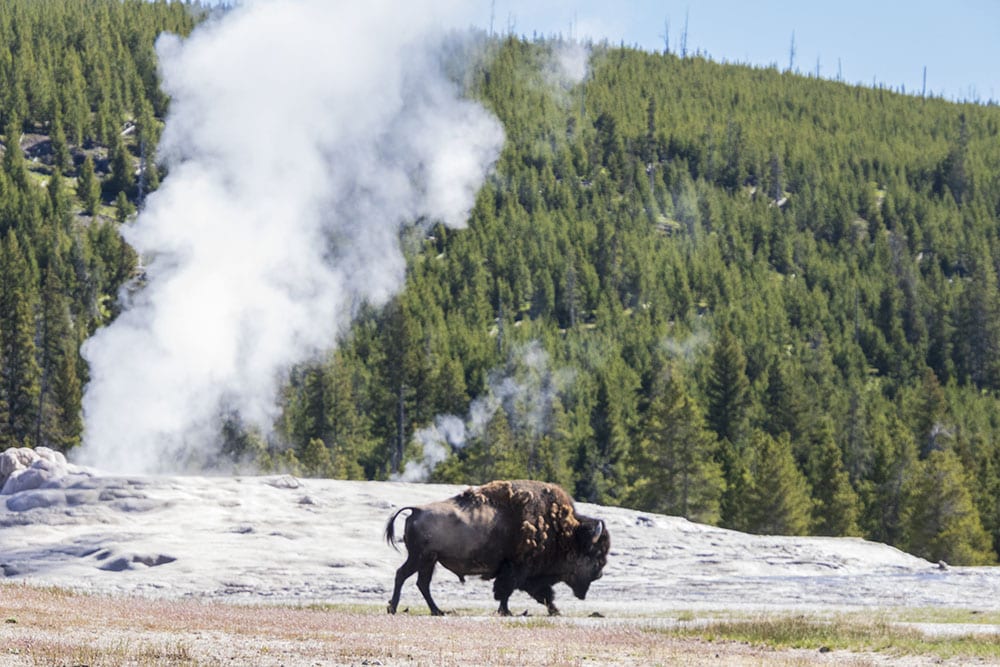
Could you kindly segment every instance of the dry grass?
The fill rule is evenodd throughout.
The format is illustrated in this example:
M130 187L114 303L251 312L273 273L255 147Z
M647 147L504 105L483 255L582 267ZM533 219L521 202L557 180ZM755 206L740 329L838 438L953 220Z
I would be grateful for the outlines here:
M957 625L958 633L951 632L927 633L909 624L889 620L888 615L874 613L864 617L854 614L819 617L815 616L771 614L745 619L724 620L707 623L695 632L706 639L742 640L757 644L792 648L823 647L833 650L865 650L905 656L933 656L940 660L951 659L967 664L971 662L1000 664L1000 635L993 632L965 631L969 624Z
M821 652L818 647L782 649L769 648L764 641L735 640L716 631L714 640L683 633L667 632L647 619L550 619L542 617L504 619L475 612L443 618L405 614L390 617L380 608L346 607L242 605L192 599L176 600L81 595L58 589L0 583L0 665L215 665L219 664L296 665L617 665L698 664L726 665L883 664L932 664L930 659L848 651Z

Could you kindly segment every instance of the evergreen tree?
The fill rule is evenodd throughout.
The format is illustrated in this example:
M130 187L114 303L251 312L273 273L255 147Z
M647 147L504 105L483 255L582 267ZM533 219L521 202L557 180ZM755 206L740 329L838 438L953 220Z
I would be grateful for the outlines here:
M8 431L9 427L7 425L11 423L11 414L7 398L8 392L0 387L0 449L5 449L9 447L17 445L12 436ZM0 340L4 339L4 331L5 323L0 319Z
M65 191L65 180L58 168L52 174L47 185L47 190L49 197L49 206L51 213L51 218L60 232L69 231L71 227L71 205L68 197Z
M326 389L327 393L326 408L326 444L331 453L333 464L333 474L336 478L349 479L364 479L363 462L367 461L374 446L370 433L370 421L358 410L358 400L352 383L350 362L340 353L335 353L326 369Z
M946 187L957 203L962 203L967 197L969 187L968 158L970 137L965 114L961 114L959 118L960 124L958 136L952 145L942 166L939 187Z
M381 351L378 383L381 387L379 401L380 407L378 421L383 441L389 453L387 461L391 472L401 471L408 434L408 427L413 421L412 411L419 364L417 321L409 313L401 301L397 298L387 306L382 316L378 343Z
M937 377L930 368L924 370L921 383L912 404L911 421L921 456L926 457L932 450L945 448L947 439L947 430L942 423L946 419L947 401L944 392Z
M812 523L812 534L838 536L861 534L858 524L860 509L859 499L850 483L849 476L844 466L840 449L834 440L832 424L827 419L822 421L818 430L819 440L812 445L808 479L811 486L814 501Z
M572 442L572 435L570 431L569 418L558 396L554 396L552 399L548 430L542 434L537 446L535 466L528 466L528 474L529 478L546 480L559 484L565 488L572 488L573 475L570 446Z
M37 430L40 387L40 371L36 356L34 313L37 299L32 269L12 228L7 233L0 248L0 265L3 269L0 273L0 321L2 325L0 343L0 401L7 407L7 422L0 424L0 444L7 446L34 446Z
M114 199L121 195L127 200L132 196L135 185L135 170L132 156L128 152L124 140L117 138L111 151L110 170L110 175L106 184L108 201Z
M797 381L793 378L790 362L775 361L767 370L767 386L765 395L764 416L765 431L776 438L783 433L787 434L794 443L804 437L807 427L805 423L807 408L801 386L803 381L800 376Z
M302 476L303 472L303 467L294 449L290 448L275 455L272 460L274 471L295 476Z
M491 462L491 469L480 479L484 482L494 479L515 479L527 477L526 470L527 466L526 453L523 448L519 446L510 427L505 411L501 409L496 412L488 424L485 436Z
M156 147L159 142L159 125L156 121L152 105L147 99L142 98L137 102L138 107L135 114L137 131L136 143L138 148L139 162L139 181L137 185L136 201L140 206L146 194L156 190L159 186L159 170L156 163Z
M312 438L305 447L299 460L301 467L305 474L311 477L329 478L335 476L335 469L333 460L330 451L321 439L317 438Z
M61 115L65 123L67 139L71 144L82 145L90 117L90 107L87 97L86 86L78 53L71 48L63 61L57 77L59 81L57 93L60 99Z
M278 463L273 460L261 435L257 429L248 427L235 412L227 412L220 415L221 429L221 441L220 452L226 462L233 466L234 472L246 471L254 473L270 473L278 470Z
M912 434L898 418L894 417L885 424L880 422L870 429L873 442L873 462L865 483L865 514L862 518L865 534L872 539L890 544L899 544L903 536L906 508L911 499L909 493L913 477L918 466L918 452Z
M712 352L711 363L706 389L708 404L708 424L721 440L727 440L733 443L739 443L746 434L749 402L749 380L746 375L746 360L741 346L728 326L722 326Z
M61 116L57 115L53 121L50 137L52 148L53 172L53 177L59 175L70 166L71 160L70 150L62 123Z
M22 124L19 116L9 116L4 132L2 168L6 176L14 185L25 191L28 187L28 173L20 143L22 134L21 129Z
M314 440L324 441L329 435L328 410L328 389L325 375L321 366L311 365L297 370L290 390L294 395L289 402L286 410L287 436L296 449L302 451Z
M486 424L482 436L467 446L466 459L463 473L465 482L471 484L481 484L497 479L516 479L526 477L526 460L523 450L517 447L506 413L503 409L497 409Z
M949 450L932 451L920 467L911 489L912 499L904 511L903 522L905 526L904 546L908 551L932 561L941 561L961 565L995 564L997 555L991 549L989 536L983 528L967 487L968 479L958 457Z
M723 474L724 490L721 501L721 525L726 528L743 531L752 531L756 526L753 504L753 451L723 439L719 444L719 461Z
M101 189L100 181L95 171L93 161L89 155L85 159L80 169L77 185L77 196L82 200L84 212L91 216L96 215L100 203Z
M115 219L120 224L126 222L131 215L135 212L135 207L131 204L126 196L124 191L120 191L116 197L115 202Z
M959 298L955 319L956 325L956 343L955 347L956 365L959 376L981 388L990 389L1000 389L1000 291L993 262L985 251L980 250L975 258L972 274L967 281Z
M813 502L810 496L810 490L805 477L796 467L790 443L785 435L776 439L762 431L756 429L750 437L751 465L750 473L752 482L747 495L747 530L758 534L801 535L807 534L811 523Z
M638 480L632 495L634 505L641 509L680 516L702 523L717 524L720 519L720 502L724 486L721 467L714 457L717 445L714 434L706 428L699 406L688 393L683 376L677 365L667 369L648 411L636 464Z
M76 338L67 300L64 294L59 268L54 257L45 271L43 285L38 332L40 381L38 397L37 424L34 436L35 446L45 446L62 451L66 451L79 444L82 431L82 416L80 412L81 386L77 371L77 352L74 346Z
M610 504L620 504L628 492L625 466L628 459L630 437L627 422L627 404L631 401L630 392L633 380L625 374L615 377L616 368L611 367L598 375L596 401L591 411L591 431L594 441L580 447L576 466L578 474L577 491L583 499Z

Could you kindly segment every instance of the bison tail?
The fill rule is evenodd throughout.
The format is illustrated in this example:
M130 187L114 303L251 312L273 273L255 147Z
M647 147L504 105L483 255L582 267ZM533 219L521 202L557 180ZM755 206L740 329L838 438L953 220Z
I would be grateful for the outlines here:
M394 513L392 515L387 522L384 535L386 542L391 546L398 551L397 542L395 538L395 531L394 527L395 521L399 514L407 510L415 511L415 508L407 506L401 508Z

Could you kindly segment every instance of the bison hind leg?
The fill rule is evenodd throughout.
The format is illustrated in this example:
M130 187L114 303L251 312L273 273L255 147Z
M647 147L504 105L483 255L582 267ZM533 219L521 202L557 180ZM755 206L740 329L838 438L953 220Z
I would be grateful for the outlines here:
M431 559L423 563L419 568L417 582L417 586L427 603L432 616L443 616L444 612L436 605L431 596L430 589L430 583L437 560Z
M387 608L388 614L395 614L399 603L402 587L406 580L414 574L418 573L417 586L429 607L432 615L438 616L445 615L434 602L430 593L430 583L436 563L436 557L425 555L416 555L410 553L407 559L396 573L393 593Z
M398 569L396 573L392 597L389 602L387 610L389 614L395 614L397 609L402 587L405 581L419 569L419 560L410 554L405 562Z

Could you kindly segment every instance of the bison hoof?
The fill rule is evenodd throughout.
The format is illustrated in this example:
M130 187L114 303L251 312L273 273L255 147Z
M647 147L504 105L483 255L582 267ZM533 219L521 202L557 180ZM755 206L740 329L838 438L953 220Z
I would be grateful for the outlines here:
M556 607L552 606L553 607L549 607L548 612L549 616L559 616L562 614L561 613Z
M394 605L390 604L387 606L387 610L388 614L393 615L396 613L396 608Z

